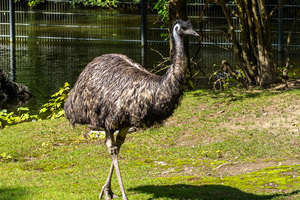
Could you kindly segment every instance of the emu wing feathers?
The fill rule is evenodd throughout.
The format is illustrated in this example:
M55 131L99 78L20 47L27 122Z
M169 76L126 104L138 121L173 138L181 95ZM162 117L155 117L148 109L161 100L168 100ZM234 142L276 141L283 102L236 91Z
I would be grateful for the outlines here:
M65 111L66 117L72 124L79 123L86 123L96 128L102 127L108 130L115 130L121 128L130 126L143 127L147 127L152 126L155 122L159 123L171 115L176 107L179 103L179 99L182 94L181 90L175 92L170 90L177 87L165 83L166 77L155 75L149 72L140 65L123 55L117 54L107 54L96 58L86 66L71 91L65 105Z

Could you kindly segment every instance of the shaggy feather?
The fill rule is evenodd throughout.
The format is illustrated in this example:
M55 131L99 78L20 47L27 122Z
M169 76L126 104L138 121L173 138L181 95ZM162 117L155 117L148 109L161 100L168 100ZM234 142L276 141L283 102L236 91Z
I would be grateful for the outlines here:
M106 54L96 58L88 64L79 77L70 93L65 105L65 117L74 125L75 123L88 124L95 128L103 128L107 130L116 130L132 126L139 127L150 127L156 123L160 123L167 118L171 116L174 110L178 105L182 95L187 61L183 46L183 35L188 34L184 31L192 29L191 23L179 20L174 22L179 26L173 31L174 51L173 62L167 72L162 77L151 73L140 65L124 55L118 54ZM193 35L198 35L194 31Z

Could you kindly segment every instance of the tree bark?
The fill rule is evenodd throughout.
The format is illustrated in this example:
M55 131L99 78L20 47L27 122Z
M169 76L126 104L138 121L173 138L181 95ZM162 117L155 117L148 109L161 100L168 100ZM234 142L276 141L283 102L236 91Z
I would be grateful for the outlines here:
M254 85L265 86L275 82L277 77L276 70L276 66L273 58L271 42L270 14L268 14L266 9L265 0L235 0L235 4L237 8L237 11L231 10L224 0L214 2L221 6L229 27L230 38L233 45L233 50L236 60L237 65L243 70L245 77L244 76L245 82L244 83L248 86ZM239 20L239 26L233 24L233 15ZM241 41L238 40L236 30L241 29Z
M168 8L169 26L169 30L171 30L173 25L174 21L178 19L187 20L187 1L185 0L169 0L168 3Z
M299 19L300 13L300 9L299 9L295 17L294 18L293 23L287 38L286 53L286 63L285 67L286 67L283 72L283 79L288 79L288 75L290 68L290 62L289 49L292 33L294 29L297 22L298 17Z

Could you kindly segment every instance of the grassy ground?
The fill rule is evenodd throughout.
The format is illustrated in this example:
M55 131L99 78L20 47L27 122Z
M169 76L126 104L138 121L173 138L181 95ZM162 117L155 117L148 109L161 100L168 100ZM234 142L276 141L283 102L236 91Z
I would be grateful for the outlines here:
M129 199L143 200L148 199L288 199L300 199L300 132L299 128L300 108L300 90L285 92L257 92L241 93L232 91L216 93L204 90L186 94L181 105L170 119L165 122L164 126L152 128L144 131L140 130L129 135L121 150L120 157L120 164L126 191ZM0 200L16 199L21 200L36 200L97 199L102 186L105 181L110 165L110 159L102 138L92 138L87 135L88 130L87 126L78 126L74 129L69 127L67 120L62 118L57 120L48 120L21 124L2 129L0 135ZM111 185L116 194L121 195L115 176Z

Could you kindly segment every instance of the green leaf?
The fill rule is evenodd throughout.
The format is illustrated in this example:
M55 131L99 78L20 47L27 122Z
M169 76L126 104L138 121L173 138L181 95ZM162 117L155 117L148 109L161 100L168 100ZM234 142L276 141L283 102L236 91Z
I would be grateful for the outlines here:
M27 107L20 107L16 110L19 111L29 111L29 108Z

